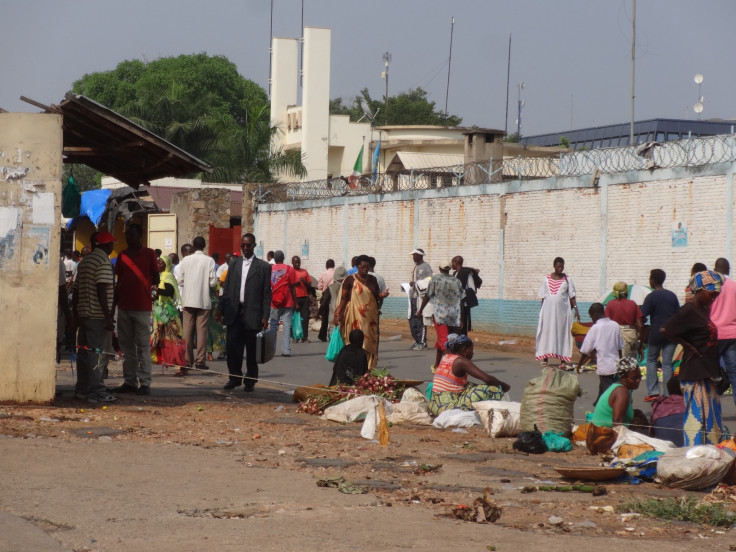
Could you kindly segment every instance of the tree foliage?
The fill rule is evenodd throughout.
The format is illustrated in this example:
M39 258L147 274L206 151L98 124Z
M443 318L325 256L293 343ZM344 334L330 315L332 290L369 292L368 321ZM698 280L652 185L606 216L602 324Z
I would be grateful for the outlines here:
M266 92L255 83L241 76L233 63L223 56L211 56L201 53L160 59L147 63L137 60L124 61L113 70L85 75L73 84L73 91L91 98L118 112L184 150L214 166L214 173L199 175L205 180L214 182L275 181L277 172L301 177L305 170L298 153L286 153L273 149L273 137L278 130L270 125L269 107Z
M359 121L364 115L360 100L365 100L374 115L378 113L374 120L376 125L428 125L457 126L462 123L462 118L454 115L446 116L444 112L436 108L435 102L428 100L426 91L418 87L388 98L388 119L386 119L386 111L385 96L381 99L373 99L367 88L362 89L359 95L346 101L339 97L330 100L330 114L336 114L349 115L351 121Z

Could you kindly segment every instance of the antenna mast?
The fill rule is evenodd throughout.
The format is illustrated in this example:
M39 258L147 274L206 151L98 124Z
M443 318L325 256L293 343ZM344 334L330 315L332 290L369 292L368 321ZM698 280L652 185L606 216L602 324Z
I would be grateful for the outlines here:
M449 95L450 77L452 54L452 49L454 26L455 20L453 15L451 20L451 24L450 45L449 50L448 73L446 91L445 114L445 121L447 120L448 114L448 103Z

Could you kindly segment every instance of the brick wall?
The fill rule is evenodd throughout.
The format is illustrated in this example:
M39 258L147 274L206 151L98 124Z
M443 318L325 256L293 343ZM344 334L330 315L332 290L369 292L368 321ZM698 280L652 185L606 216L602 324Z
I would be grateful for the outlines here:
M317 277L328 257L347 265L352 256L364 253L377 257L377 272L383 275L391 292L383 307L385 317L406 318L407 307L399 283L408 282L413 264L409 253L415 246L423 248L434 271L438 262L462 254L466 265L480 268L484 283L479 293L480 306L473 311L474 326L508 334L535 335L539 307L538 292L544 274L551 272L553 259L559 255L566 260L566 271L576 284L581 315L587 319L587 307L620 280L647 285L651 268L663 268L668 274L666 285L682 298L692 264L699 261L711 266L718 256L731 257L733 249L733 170L730 163L696 168L663 169L602 176L595 182L591 176L481 185L355 197L337 198L289 203L284 224L284 204L261 204L257 214L258 238L265 250L284 248L287 258L300 252L305 239L309 241L309 256L302 264ZM679 224L687 230L687 247L672 247L672 237Z

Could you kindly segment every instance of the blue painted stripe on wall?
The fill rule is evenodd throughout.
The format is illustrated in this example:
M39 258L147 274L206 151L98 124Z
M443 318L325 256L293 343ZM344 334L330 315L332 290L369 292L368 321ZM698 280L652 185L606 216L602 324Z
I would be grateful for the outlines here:
M473 328L503 335L534 337L536 333L540 304L538 300L514 300L480 299L478 307L472 309L472 320ZM407 300L402 297L389 297L384 300L382 310L383 318L400 319L406 319L408 312ZM578 306L582 322L591 321L587 314L591 303L579 302Z

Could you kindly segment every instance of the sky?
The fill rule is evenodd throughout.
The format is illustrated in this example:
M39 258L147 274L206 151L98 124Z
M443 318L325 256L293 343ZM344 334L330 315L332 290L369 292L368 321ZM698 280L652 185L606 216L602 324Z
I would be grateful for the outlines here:
M462 125L515 130L520 87L524 103L521 134L529 135L630 121L632 0L369 0L304 0L304 25L332 28L331 97L350 99L366 86L374 98L382 98L385 90L383 52L390 51L389 96L421 86L442 110L447 92L451 20L455 17L447 112L463 117ZM3 3L0 39L0 109L37 113L38 109L19 100L21 94L44 104L59 103L75 81L87 73L114 69L119 62L131 59L152 60L163 57L204 52L229 58L241 74L268 89L271 0L130 0L114 2L107 0L11 0ZM701 94L705 100L701 118L736 119L736 73L731 65L736 4L733 0L638 0L636 18L636 88L635 119L664 118L696 119L693 107ZM284 37L301 36L302 0L273 0L273 35ZM505 123L509 34L512 38L508 119ZM704 76L700 91L693 78L698 72Z

